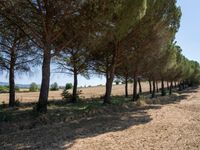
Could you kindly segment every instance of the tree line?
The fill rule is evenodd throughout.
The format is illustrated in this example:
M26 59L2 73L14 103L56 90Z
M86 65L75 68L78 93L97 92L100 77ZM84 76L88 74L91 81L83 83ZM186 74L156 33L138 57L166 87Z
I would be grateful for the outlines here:
M77 99L78 74L88 78L92 74L98 74L106 76L106 91L104 97L104 103L110 103L113 82L115 78L119 78L123 80L126 86L126 96L128 96L128 80L133 79L133 101L137 100L139 95L142 91L140 84L142 80L149 81L151 96L155 98L156 86L157 81L161 81L162 89L162 95L165 95L164 81L170 82L170 94L174 83L181 89L187 85L191 86L199 83L200 71L200 67L198 62L188 60L181 52L181 48L175 43L175 36L180 26L181 10L176 4L176 0L172 0L169 2L165 0L92 0L1 0L0 7L0 70L7 70L9 74L10 95L9 106L13 107L15 104L15 72L25 72L29 71L38 64L42 64L42 78L39 99L36 108L38 112L46 113L47 107L49 90L50 76L51 71L50 66L51 62L57 64L56 72L68 73L74 76L73 92L71 102L75 103ZM140 88L139 92L137 91L138 83Z

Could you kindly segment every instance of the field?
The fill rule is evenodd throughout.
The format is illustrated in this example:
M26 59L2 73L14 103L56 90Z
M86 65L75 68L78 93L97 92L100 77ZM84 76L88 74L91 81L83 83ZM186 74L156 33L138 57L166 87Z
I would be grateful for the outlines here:
M94 98L99 97L103 95L104 95L105 91L105 87L103 86L98 86L96 87L81 88L77 89L82 91L80 96L82 97L80 98ZM16 99L23 103L28 102L37 102L39 96L39 92L25 92L23 93L19 92L21 93L16 93ZM112 95L115 96L120 96L125 94L124 85L115 85L113 86ZM60 100L62 99L61 92L62 94L62 90L58 90L60 91L50 91L49 96L49 100ZM0 103L4 102L7 103L8 103L8 94L0 94ZM148 83L144 82L142 84L143 92L147 92L149 90L149 86ZM131 84L129 84L129 94L132 94L133 85ZM159 85L160 87L160 84Z

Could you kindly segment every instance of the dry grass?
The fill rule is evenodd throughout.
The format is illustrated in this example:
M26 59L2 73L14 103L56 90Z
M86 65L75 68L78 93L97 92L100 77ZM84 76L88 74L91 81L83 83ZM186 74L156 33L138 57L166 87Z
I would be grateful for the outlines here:
M77 89L82 91L80 96L83 98L94 98L99 97L103 95L104 95L105 91L105 87L103 86L99 86L95 87L81 88ZM39 92L26 92L22 93L16 93L16 99L20 101L21 102L37 102L39 96ZM112 91L112 95L115 96L120 96L125 94L124 85L114 85ZM58 90L60 91L50 91L49 96L49 100L61 100L62 98L61 96L62 90ZM9 95L7 94L0 94L0 105L2 102L7 103L8 103ZM147 82L143 82L142 84L143 92L145 92L149 91L149 86ZM132 90L133 88L132 84L129 84L129 94L132 94ZM160 83L159 86L160 88Z

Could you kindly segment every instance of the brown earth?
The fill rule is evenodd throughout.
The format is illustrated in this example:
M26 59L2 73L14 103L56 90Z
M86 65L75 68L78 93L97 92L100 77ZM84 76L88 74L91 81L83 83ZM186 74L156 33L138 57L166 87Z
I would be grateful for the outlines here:
M144 107L140 109L131 109L131 108L124 112L122 111L112 112L85 119L69 122L64 122L46 125L39 128L28 130L19 131L12 133L0 135L0 149L36 149L47 150L56 149L61 150L65 149L78 150L152 150L161 150L159 149L170 150L174 149L181 150L199 150L200 148L200 89L192 90L182 93L176 101L173 100L165 101L166 103L150 105L148 107Z
M77 89L82 91L80 92L83 94L79 95L83 98L92 98L99 97L103 95L104 95L105 91L105 87L103 86L98 86L96 87L81 88ZM20 101L21 102L37 102L39 96L39 92L26 92L22 93L16 93L16 99ZM124 85L115 85L113 86L112 95L116 96L123 95L125 94ZM49 94L49 100L61 100L62 98L61 96L62 90L58 90L60 91L50 91ZM0 104L3 102L8 103L9 95L7 94L0 94ZM142 84L143 92L147 92L149 90L149 86L148 83L144 82ZM129 84L129 94L132 94L132 88L133 88L132 84ZM160 83L159 86L160 88Z

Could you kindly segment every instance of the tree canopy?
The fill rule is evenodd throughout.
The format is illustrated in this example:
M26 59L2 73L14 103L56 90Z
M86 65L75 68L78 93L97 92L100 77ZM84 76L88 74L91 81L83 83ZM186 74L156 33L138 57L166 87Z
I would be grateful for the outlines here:
M175 0L168 1L164 0L66 0L5 0L0 3L0 21L2 25L0 31L0 40L1 44L0 53L0 70L8 69L11 75L11 69L8 58L14 56L14 69L22 71L30 70L31 66L26 64L33 58L35 53L39 54L36 60L40 60L42 64L42 77L39 100L36 107L38 112L46 112L47 108L51 70L51 63L57 63L59 72L66 72L74 75L73 97L71 101L76 102L78 81L78 74L87 77L92 74L98 74L106 76L106 85L104 99L104 103L110 103L113 82L115 78L123 79L126 84L126 96L128 96L127 90L129 81L133 79L133 101L137 100L142 90L140 84L141 80L148 80L150 85L151 93L154 98L157 81L162 81L162 95L165 95L164 81L169 82L172 88L173 83L178 83L181 90L187 86L191 86L199 83L200 73L200 66L198 62L189 60L181 53L181 47L176 44L175 40L175 36L180 26L181 10L177 5ZM16 38L20 41L17 46L15 54L11 56L10 46L12 45ZM139 82L140 92L138 93L137 88ZM12 89L9 93L13 93ZM12 95L11 99L14 99Z

